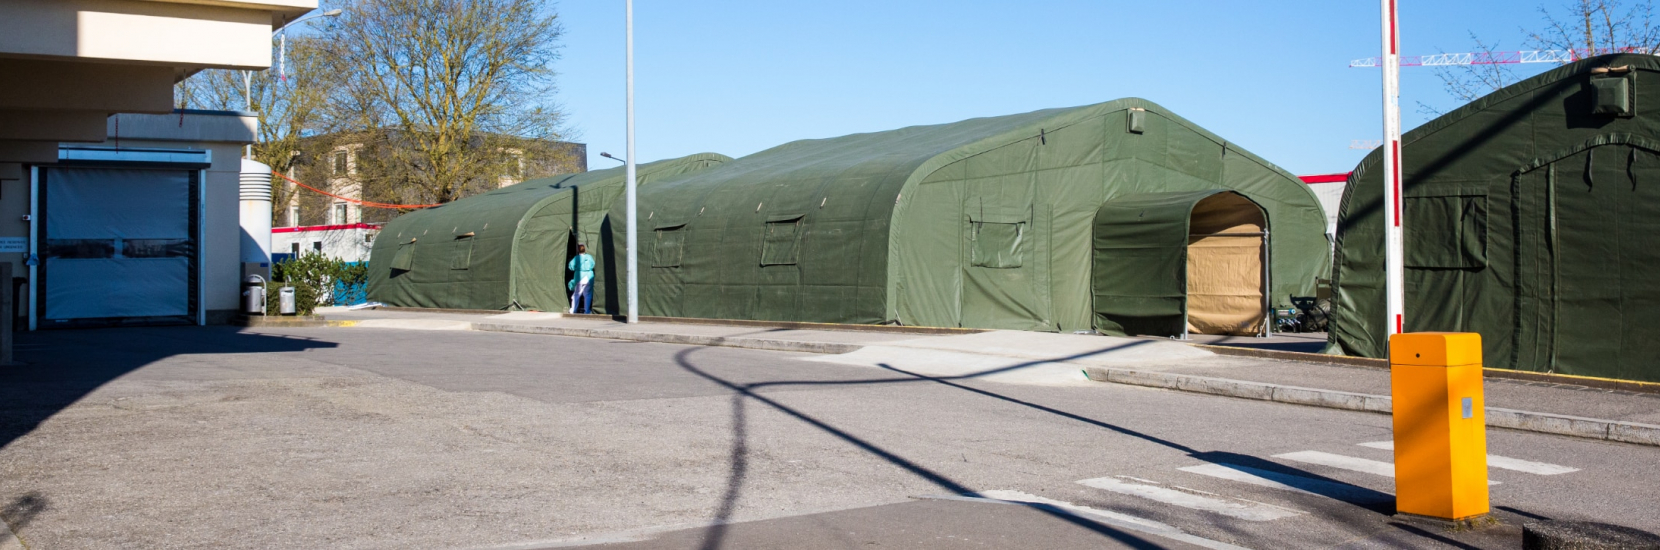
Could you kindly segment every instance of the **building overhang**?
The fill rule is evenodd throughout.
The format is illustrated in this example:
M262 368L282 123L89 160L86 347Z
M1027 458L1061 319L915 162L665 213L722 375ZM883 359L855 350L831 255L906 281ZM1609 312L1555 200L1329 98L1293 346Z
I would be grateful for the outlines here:
M249 1L211 0L7 0L0 8L0 57L60 61L131 64L174 67L180 75L206 68L259 70L271 66L270 38L273 30L316 8L316 0L271 0Z

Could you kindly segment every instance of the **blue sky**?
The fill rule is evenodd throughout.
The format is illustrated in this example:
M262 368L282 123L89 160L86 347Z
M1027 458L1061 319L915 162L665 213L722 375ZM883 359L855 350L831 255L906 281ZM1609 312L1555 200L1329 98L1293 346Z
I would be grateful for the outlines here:
M1381 136L1379 71L1346 67L1349 60L1377 55L1379 10L1377 1L1119 1L841 0L836 2L635 0L638 160L647 161L707 151L739 157L793 140L826 137L1100 102L1130 96L1150 99L1297 174L1350 171L1365 152L1348 148L1351 141ZM566 28L558 97L579 140L589 144L591 168L615 166L598 152L622 156L624 141L623 0L569 0L555 5ZM1402 2L1403 54L1473 51L1472 32L1503 50L1523 50L1524 28L1540 27L1539 1ZM1430 68L1403 68L1403 115L1408 129L1429 119L1415 109L1419 101L1443 110L1456 106ZM1515 65L1519 77L1550 68L1545 65Z

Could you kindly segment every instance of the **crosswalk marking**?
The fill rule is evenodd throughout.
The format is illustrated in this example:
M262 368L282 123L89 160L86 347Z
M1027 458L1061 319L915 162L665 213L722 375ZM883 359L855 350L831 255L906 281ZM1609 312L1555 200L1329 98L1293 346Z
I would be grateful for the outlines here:
M1231 464L1204 464L1204 465L1179 468L1181 471L1282 490L1327 497L1342 501L1356 503L1386 500L1391 496L1387 493L1356 486Z
M1131 483L1110 477L1079 480L1078 483L1091 487L1197 510L1211 512L1251 521L1267 521L1304 514L1304 512L1258 503L1249 504L1194 494L1169 488Z
M1487 459L1488 465L1492 467L1540 475L1557 475L1579 471L1579 469L1565 466L1524 460L1488 454ZM1387 450L1393 450L1394 446L1392 441L1377 441L1357 444L1366 447Z
M1316 451L1301 451L1297 452L1274 455L1275 457L1294 461L1326 466L1387 477L1395 477L1394 465L1390 463Z
M1041 505L1059 509L1071 514L1116 527L1155 535L1215 550L1250 550L1243 547L1189 534L1167 524L1126 514L1069 503L1011 490L989 490L966 497L923 497L956 500L972 500Z
M1394 465L1390 463L1317 451L1300 451L1296 452L1274 455L1274 457L1306 463L1326 466L1353 471L1393 478L1395 474ZM1496 485L1501 484L1496 481L1489 480L1489 485Z

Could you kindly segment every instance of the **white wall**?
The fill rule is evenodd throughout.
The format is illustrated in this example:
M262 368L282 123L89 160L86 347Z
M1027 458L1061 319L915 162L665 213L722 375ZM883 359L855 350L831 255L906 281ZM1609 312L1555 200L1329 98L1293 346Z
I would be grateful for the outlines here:
M1339 215L1339 208L1346 184L1346 182L1333 182L1329 183L1321 183L1307 184L1317 197L1327 217L1327 234L1334 237Z
M301 254L313 254L315 243L322 243L322 255L350 262L359 262L368 261L373 244L368 240L380 231L376 229L357 228L345 229L317 229L290 231L296 228L277 228L272 235L272 253L277 254L286 254L291 253L293 245L298 243Z

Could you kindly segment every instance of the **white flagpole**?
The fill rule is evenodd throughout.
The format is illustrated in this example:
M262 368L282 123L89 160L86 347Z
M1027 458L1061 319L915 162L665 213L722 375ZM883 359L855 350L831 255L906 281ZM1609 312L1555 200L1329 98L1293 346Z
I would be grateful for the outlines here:
M627 323L633 324L638 322L638 285L637 208L634 91L632 0L625 0L626 6L626 154L625 162L626 180L626 198L627 220L626 224L627 276Z
M1386 254L1387 334L1391 335L1404 332L1404 287L1401 188L1401 132L1399 74L1400 70L1398 0L1381 0L1383 20L1382 33L1384 134L1383 159Z

